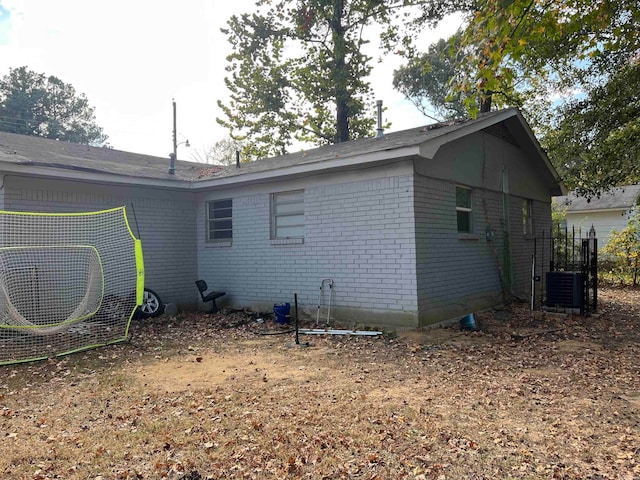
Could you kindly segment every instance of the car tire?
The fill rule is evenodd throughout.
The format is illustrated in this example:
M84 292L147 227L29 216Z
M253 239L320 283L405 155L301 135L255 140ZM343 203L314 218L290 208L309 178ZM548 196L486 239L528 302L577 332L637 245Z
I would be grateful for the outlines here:
M138 309L138 316L141 318L149 318L159 316L162 312L162 303L160 298L157 293L150 289L145 288L144 290L143 301L142 305Z

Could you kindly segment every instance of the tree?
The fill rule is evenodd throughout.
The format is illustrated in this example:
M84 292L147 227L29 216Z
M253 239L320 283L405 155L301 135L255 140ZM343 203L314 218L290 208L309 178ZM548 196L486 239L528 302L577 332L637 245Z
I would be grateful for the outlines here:
M461 44L464 54L451 84L463 92L475 90L484 96L493 95L497 92L509 96L514 91L514 82L525 80L528 84L538 87L547 86L559 91L572 90L577 84L586 88L599 84L609 75L628 62L630 57L638 52L640 38L637 34L640 18L636 0L607 1L565 0L557 2L542 0L484 0L477 2L472 12L466 12L467 26L462 33Z
M630 278L633 286L637 286L639 282L640 270L640 211L637 206L626 227L620 231L612 230L609 241L603 249L603 253L609 256L612 262L612 268L611 273L616 274L622 282L620 283L625 283L625 278Z
M370 58L364 54L362 48L367 42L364 36L365 28L377 22L388 23L391 13L390 2L383 0L343 0L281 1L258 0L257 5L261 10L257 13L231 17L225 32L234 51L228 58L226 85L231 93L229 104L218 103L226 118L217 118L219 123L229 129L231 138L238 140L248 138L252 142L244 148L243 156L258 157L284 153L294 141L328 144L373 135L375 118L369 83L366 78L371 71Z
M524 77L539 95L564 94L569 100L560 103L550 117L542 141L547 148L554 164L566 180L569 187L588 197L599 194L614 186L640 180L638 141L640 136L638 115L640 111L637 88L640 72L638 64L640 48L640 13L635 0L605 1L567 0L552 3L533 0L524 2L491 0L486 2L476 13L461 43L476 43L491 61L483 64L480 56L467 56L467 64L475 58L478 70L477 79L490 89L497 89L519 77Z
M449 86L451 78L453 78L458 61L456 55L459 48L460 34L458 33L447 40L441 39L436 43L431 45L426 53L410 59L406 65L393 72L393 86L415 105L421 113L436 120L457 118L465 116L467 111L461 92L451 93Z
M9 71L0 81L0 129L7 132L23 134L98 146L104 146L108 137L103 132L102 128L95 123L94 108L89 106L88 100L84 94L77 94L73 86L65 83L56 77L34 72L23 66Z
M449 98L461 97L471 116L490 109L493 104L518 106L546 122L543 134L552 136L544 144L558 148L551 154L557 168L568 175L568 186L576 186L582 194L593 195L632 178L637 179L637 123L628 112L637 108L637 93L633 92L636 80L633 74L640 50L640 11L635 0L608 1L566 0L551 2L540 0L481 0L474 3L454 0L419 1L423 14L409 24L415 27L422 20L437 24L446 14L456 11L463 12L464 22L459 47L455 52L445 50L456 67L449 81ZM566 99L555 103L559 108L545 112L540 106L557 98ZM407 49L409 64L418 57L413 49ZM621 153L623 160L622 165L615 160ZM629 83L621 91L625 77Z
M232 165L236 163L236 158L237 152L242 152L242 143L229 137L228 137L218 141L211 147L201 152L195 152L192 156L197 162L219 165ZM242 159L241 160L246 161L246 159Z
M559 121L549 127L543 141L551 159L569 187L581 195L588 197L599 195L603 191L615 186L640 182L640 102L638 90L640 83L640 60L622 68L604 84L593 88L584 98L572 100L559 108Z

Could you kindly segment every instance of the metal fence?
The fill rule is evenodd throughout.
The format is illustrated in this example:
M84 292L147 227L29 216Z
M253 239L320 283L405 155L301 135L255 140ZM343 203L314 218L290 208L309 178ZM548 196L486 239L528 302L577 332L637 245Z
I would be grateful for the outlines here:
M597 310L598 273L597 262L597 238L593 227L588 231L563 228L558 227L535 239L532 260L531 305L532 310L539 307L550 310L578 313L587 315ZM536 281L540 286L536 288Z

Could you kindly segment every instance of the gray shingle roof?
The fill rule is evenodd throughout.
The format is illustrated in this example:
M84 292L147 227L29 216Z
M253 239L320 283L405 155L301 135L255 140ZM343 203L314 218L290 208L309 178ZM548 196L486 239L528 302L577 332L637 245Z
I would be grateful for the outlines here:
M23 165L37 166L85 172L104 173L146 178L187 180L197 177L197 173L204 165L191 162L181 161L176 162L176 174L171 176L168 172L170 161L168 157L158 157L72 143L31 136L0 132L0 161Z
M295 166L319 165L326 160L345 159L363 156L366 162L369 154L385 152L423 145L431 140L446 141L446 135L464 135L463 129L474 129L479 122L490 121L485 125L492 125L491 118L500 116L494 123L517 115L517 110L510 109L480 114L476 120L466 119L444 122L386 134L380 138L366 138L333 145L329 145L242 164L240 169L234 165L226 167L183 161L176 161L175 175L168 174L170 159L166 158L57 141L43 138L0 132L0 161L28 167L45 167L59 173L55 176L63 176L65 171L120 175L134 179L199 182L220 179L232 179L249 174L259 174Z
M324 146L279 156L241 164L241 169L233 166L224 169L209 176L210 177L221 178L278 169L298 165L307 165L337 158L345 158L382 151L389 151L406 147L419 145L431 139L455 132L474 121L470 119L459 120L424 126L401 131L388 133L379 138L366 138L353 140L348 142ZM485 119L500 112L490 112L478 118Z
M583 211L610 210L619 209L625 210L637 205L640 195L640 185L628 185L626 186L616 187L609 191L602 194L599 198L595 197L588 200L584 197L579 197L573 192L566 196L555 197L554 199L559 205L566 206L568 212Z

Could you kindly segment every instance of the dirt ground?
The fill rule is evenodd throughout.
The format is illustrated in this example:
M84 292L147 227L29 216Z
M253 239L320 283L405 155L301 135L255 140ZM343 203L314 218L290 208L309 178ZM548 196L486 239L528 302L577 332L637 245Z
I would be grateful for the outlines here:
M213 315L189 314L134 321L130 341L47 361L0 367L0 478L5 479L263 479L463 479L640 479L640 290L601 289L599 313L589 318L531 311L523 304L475 314L482 331L462 331L456 326L377 336L300 335L300 346L288 328L243 312Z

